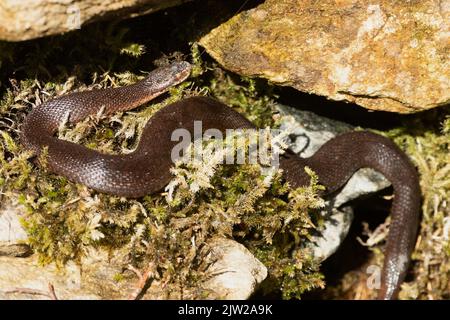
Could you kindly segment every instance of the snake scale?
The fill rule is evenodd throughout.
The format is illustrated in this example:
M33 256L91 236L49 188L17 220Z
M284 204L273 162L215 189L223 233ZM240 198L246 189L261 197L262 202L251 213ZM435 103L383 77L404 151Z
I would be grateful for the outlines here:
M191 97L169 105L156 112L145 126L137 148L132 153L121 155L107 155L71 142L61 140L54 136L60 124L68 118L68 123L75 123L102 110L107 115L120 111L129 110L143 104L166 91L170 87L182 82L190 75L191 65L186 62L176 62L171 65L154 70L143 80L129 86L72 93L48 101L33 109L22 126L21 140L25 148L38 155L48 146L47 166L50 171L104 193L136 198L159 191L170 181L171 151L177 142L171 141L171 133L178 128L185 128L192 133L194 121L202 121L203 130L214 128L219 130L245 128L254 128L253 124L240 114L224 104L207 97ZM419 217L421 196L417 172L407 156L391 140L373 133L362 131L342 134L325 143L311 158L301 158L289 150L281 156L280 163L284 177L293 188L308 185L310 178L303 169L307 165L317 173L320 183L325 186L327 195L341 188L358 168L369 167L380 172L392 183L394 190L390 227L385 252L385 260L381 276L381 286L378 292L378 299L393 299L397 297L400 285L403 281L410 261L410 256L415 244Z

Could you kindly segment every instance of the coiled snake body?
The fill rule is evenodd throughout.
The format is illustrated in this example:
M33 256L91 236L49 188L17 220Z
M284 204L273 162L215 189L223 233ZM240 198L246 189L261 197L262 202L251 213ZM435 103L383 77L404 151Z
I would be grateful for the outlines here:
M177 142L170 141L174 129L183 128L193 132L193 121L202 121L203 130L214 128L219 130L245 128L254 128L253 124L236 111L217 101L204 97L193 97L171 104L156 112L147 124L135 151L125 155L106 155L77 144L57 139L54 135L60 123L66 119L71 123L75 123L103 109L105 114L132 109L152 99L187 78L190 72L190 65L185 62L177 62L167 67L156 69L144 80L129 86L74 93L53 99L34 109L28 116L22 128L22 141L25 148L38 156L44 147L49 147L47 160L49 170L101 192L128 197L138 197L159 191L170 181L171 151ZM380 288L378 295L380 299L396 298L401 283L405 276L415 242L418 223L420 200L420 191L417 173L407 156L389 139L369 132L350 132L338 136L326 143L311 158L301 158L289 150L280 158L280 166L283 170L285 179L294 187L308 185L310 179L303 169L307 165L318 174L320 183L327 187L328 194L342 187L355 171L363 167L374 168L385 176L392 184L395 192Z

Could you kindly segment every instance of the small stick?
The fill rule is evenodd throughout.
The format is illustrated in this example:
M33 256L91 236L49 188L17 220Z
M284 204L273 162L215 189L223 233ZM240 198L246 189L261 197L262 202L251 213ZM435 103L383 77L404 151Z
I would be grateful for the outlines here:
M158 278L157 273L155 275L153 263L150 263L143 273L134 267L130 265L127 267L137 275L139 279L137 283L136 288L129 296L128 299L131 300L137 300L142 293L148 282L150 278Z
M48 283L48 292L43 290L34 289L26 288L14 288L10 290L5 291L6 294L11 294L18 293L36 295L41 295L47 297L52 300L58 300L58 299L55 293L54 286L50 283Z
M49 282L48 285L48 289L50 297L53 300L58 300L58 299L55 292L54 286Z

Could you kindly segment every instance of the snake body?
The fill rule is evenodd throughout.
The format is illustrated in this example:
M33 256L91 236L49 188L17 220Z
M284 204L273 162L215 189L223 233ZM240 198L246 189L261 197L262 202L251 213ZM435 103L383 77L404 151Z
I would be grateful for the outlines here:
M128 197L139 197L159 191L170 181L171 151L177 142L171 141L171 133L181 127L193 133L193 121L202 121L203 130L214 128L223 131L227 129L254 128L253 124L240 114L229 107L213 99L204 97L191 97L169 105L156 112L145 126L138 145L133 153L122 155L107 155L74 143L61 140L54 136L61 122L66 120L70 123L75 123L102 110L106 115L134 108L152 99L172 86L184 81L190 74L190 65L186 62L177 62L169 66L154 70L143 80L130 86L73 93L50 100L33 110L27 117L22 128L21 140L25 148L38 155L47 147L47 165L49 170L101 192ZM293 188L308 185L311 178L303 170L307 165L317 173L320 183L326 187L328 194L340 189L358 169L365 167L373 168L383 174L394 186L394 195L390 225L378 299L396 299L401 284L404 279L416 238L421 197L417 172L408 158L390 139L365 131L344 133L327 142L311 158L301 158L289 150L281 157L280 162L284 177Z

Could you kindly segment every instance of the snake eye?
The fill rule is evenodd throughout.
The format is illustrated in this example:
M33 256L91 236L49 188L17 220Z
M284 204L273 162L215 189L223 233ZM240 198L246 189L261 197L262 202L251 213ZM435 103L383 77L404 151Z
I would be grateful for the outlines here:
M166 88L173 86L180 83L186 79L190 74L192 68L191 64L185 61L181 61L179 62L175 62L167 66L158 68L152 71L145 80L151 87Z
M180 62L175 62L170 65L170 66L174 71L174 73L180 73L188 71L190 72L192 68L191 64L189 62L185 61L178 61Z

